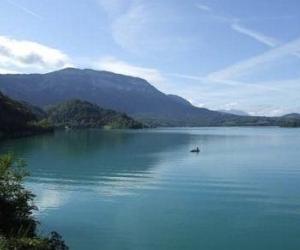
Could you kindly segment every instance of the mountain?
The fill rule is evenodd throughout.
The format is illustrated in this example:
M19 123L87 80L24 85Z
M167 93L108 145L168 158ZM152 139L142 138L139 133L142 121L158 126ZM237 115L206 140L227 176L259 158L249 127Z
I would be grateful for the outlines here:
M36 124L37 118L31 111L31 110L21 103L13 100L8 97L4 95L0 92L0 137L13 136L20 136L33 134L51 131L51 128L42 127Z
M282 118L293 119L300 119L300 114L298 113L291 113L289 114L283 115Z
M218 110L218 112L230 114L241 116L249 116L249 114L241 110L231 109L227 110Z
M79 99L94 103L105 109L111 109L129 114L131 117L155 126L231 126L244 125L248 126L275 125L277 121L271 118L263 117L252 117L238 116L219 112L193 106L186 100L180 97L172 95L166 95L158 90L146 81L140 78L116 74L110 72L87 69L66 68L61 70L44 74L12 74L0 75L0 90L11 97L20 100L42 107L53 105L72 99Z
M177 95L175 95L169 94L168 97L172 99L174 101L178 103L183 105L192 106L192 104L190 102L183 98Z
M37 119L37 120L41 120L47 118L47 112L43 109L37 106L35 106L27 102L21 101L19 102L28 109Z
M290 113L292 114L288 114L281 117L280 118L279 126L283 127L287 127L292 128L300 127L300 114L296 113Z
M53 107L48 110L48 116L47 121L57 127L63 127L67 126L75 128L101 128L105 127L114 128L142 128L144 124L137 122L125 114L121 113L111 110L103 109L94 104L92 104L86 101L76 100L70 100Z

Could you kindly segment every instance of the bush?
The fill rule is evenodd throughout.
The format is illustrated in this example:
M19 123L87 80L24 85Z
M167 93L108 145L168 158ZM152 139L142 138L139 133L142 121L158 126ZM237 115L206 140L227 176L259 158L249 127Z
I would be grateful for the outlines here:
M17 159L10 154L6 155L0 156L0 250L7 250L64 250L68 249L61 237L58 233L54 232L51 233L50 237L46 238L37 235L36 230L38 223L33 216L33 211L37 210L37 208L33 202L35 195L31 192L23 187L23 179L29 174L25 169L25 162Z

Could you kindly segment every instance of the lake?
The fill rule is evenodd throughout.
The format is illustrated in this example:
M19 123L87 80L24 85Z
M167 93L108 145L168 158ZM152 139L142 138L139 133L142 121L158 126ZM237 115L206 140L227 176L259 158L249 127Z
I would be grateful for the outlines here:
M104 131L104 130L59 131L52 135L45 135L6 141L0 144L0 153L11 151L27 161L31 175L25 184L37 195L36 202L40 209L36 215L42 223L41 231L45 233L55 230L62 234L70 248L76 250L151 250L199 249L208 250L300 250L300 129L264 128L173 128L171 129L127 130ZM196 146L200 147L202 153L196 154L188 152Z

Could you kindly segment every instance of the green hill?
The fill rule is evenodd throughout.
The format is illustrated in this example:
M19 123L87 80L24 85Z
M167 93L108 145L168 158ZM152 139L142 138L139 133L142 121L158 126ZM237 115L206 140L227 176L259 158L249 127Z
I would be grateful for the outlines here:
M48 110L48 116L47 121L57 127L63 127L67 126L73 128L142 128L143 124L134 120L125 114L114 111L113 110L103 109L96 105L88 102L74 99L76 100L67 101L53 107Z
M300 127L300 114L296 113L290 113L292 114L288 114L281 117L280 124L278 124L282 127L284 127L295 128Z

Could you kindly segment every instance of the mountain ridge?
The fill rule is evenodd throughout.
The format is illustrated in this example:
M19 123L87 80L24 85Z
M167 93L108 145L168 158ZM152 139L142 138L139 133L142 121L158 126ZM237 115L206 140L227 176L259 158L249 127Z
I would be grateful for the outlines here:
M91 69L64 68L64 69L43 74L14 74L0 75L0 90L14 99L25 101L37 106L45 108L50 105L55 105L71 99L79 99L94 103L105 109L110 109L125 113L132 117L150 125L161 126L272 126L278 124L277 118L245 116L239 116L231 114L222 113L204 108L196 107L183 98L175 95L167 95L157 89L148 82L141 78L118 74L106 71L99 71Z
M300 114L298 113L288 113L290 114L286 114L280 117L288 118L292 118L295 119L293 118L300 119Z

